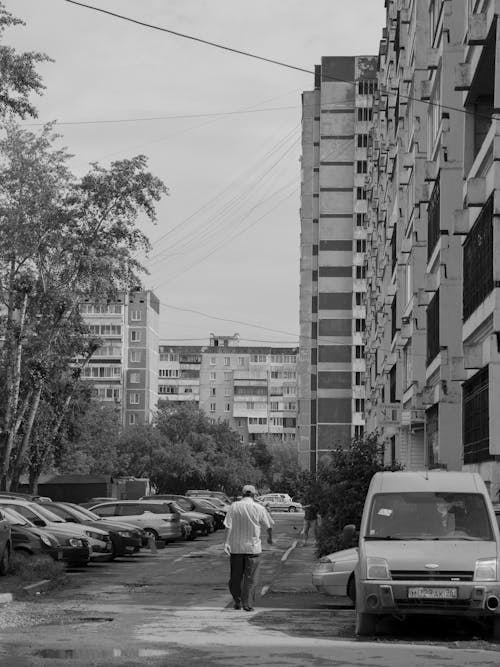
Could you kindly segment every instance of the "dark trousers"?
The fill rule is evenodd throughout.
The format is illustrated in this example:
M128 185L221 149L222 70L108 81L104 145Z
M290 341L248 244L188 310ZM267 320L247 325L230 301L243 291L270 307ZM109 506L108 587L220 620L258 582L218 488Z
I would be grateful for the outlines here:
M230 579L228 583L230 592L236 602L241 600L243 606L252 607L254 602L256 588L260 561L258 555L240 554L230 554Z

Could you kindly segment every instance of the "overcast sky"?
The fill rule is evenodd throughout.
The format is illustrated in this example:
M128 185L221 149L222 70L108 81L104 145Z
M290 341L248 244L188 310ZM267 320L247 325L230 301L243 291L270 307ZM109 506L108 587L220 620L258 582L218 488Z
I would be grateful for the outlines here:
M160 298L160 336L163 343L206 344L210 333L223 334L238 332L244 345L298 343L300 221L299 217L301 92L313 89L313 74L265 62L129 22L61 0L4 0L5 7L28 25L7 30L4 40L18 49L43 51L55 61L39 68L47 88L43 97L35 99L41 123L56 120L65 145L74 156L71 165L76 175L83 175L94 160L106 166L112 161L142 154L148 156L150 170L164 181L171 193L158 205L158 225L143 225L153 245L143 283ZM88 0L84 3L150 24L312 71L322 56L377 54L385 17L384 0L134 0Z

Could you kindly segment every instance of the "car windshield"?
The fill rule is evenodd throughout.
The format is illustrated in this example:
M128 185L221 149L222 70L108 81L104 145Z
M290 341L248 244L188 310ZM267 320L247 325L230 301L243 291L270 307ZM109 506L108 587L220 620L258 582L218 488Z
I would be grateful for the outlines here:
M35 513L38 514L47 521L58 523L64 523L64 520L52 512L48 510L44 507L40 505L30 505L30 509Z
M85 518L90 519L94 521L103 520L100 516L89 510L80 506L76 506L70 505L71 512L72 512Z
M187 510L185 510L175 501L169 501L169 503L170 507L173 512L182 513L183 513Z
M1 508L1 510L4 514L4 515L8 522L12 525L23 525L27 526L34 527L34 524L30 521L14 510L10 508L9 509L5 508Z
M476 493L407 492L409 493L387 493L374 495L367 525L365 539L380 540L477 540L491 541L493 537L492 526L483 496Z

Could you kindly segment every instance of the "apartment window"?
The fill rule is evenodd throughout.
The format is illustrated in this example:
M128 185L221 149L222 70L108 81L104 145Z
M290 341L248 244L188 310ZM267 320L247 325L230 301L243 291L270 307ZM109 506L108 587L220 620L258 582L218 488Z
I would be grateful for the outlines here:
M270 404L270 410L273 412L279 411L279 403L274 401L271 401Z
M360 228L364 227L365 218L365 214L359 213L357 213L356 216L356 226Z
M216 356L211 356L210 359L210 365L216 365Z
M216 396L216 387L210 387L210 396Z
M139 350L130 350L129 353L129 359L131 363L136 363L141 361L141 351Z
M224 381L226 382L230 382L232 377L232 375L231 371L225 371L224 374Z
M358 94L363 95L370 95L374 94L377 90L378 86L377 81L373 79L366 79L358 81Z
M435 185L428 206L428 230L427 253L427 259L429 260L436 245L440 237L440 184L438 179Z
M463 247L463 320L467 320L470 316L492 291L494 286L493 273L493 197L490 197L468 235Z
M137 392L131 392L129 398L129 403L132 405L138 405L140 402L140 394Z
M355 385L358 386L364 386L365 382L365 373L363 372L355 372Z
M440 350L440 344L439 309L439 291L437 291L427 307L427 365L429 365L438 354Z
M358 134L357 137L357 144L358 148L363 148L367 147L368 143L368 134Z
M137 418L136 414L132 413L128 415L128 421L129 425L136 425L137 423Z
M364 412L365 408L365 399L355 399L355 412L362 413Z
M229 357L224 357L224 366L229 367L231 364L231 358Z
M396 403L397 399L397 366L398 365L394 364L391 369L389 373L389 399L390 403Z
M464 452L464 464L473 464L493 458L489 451L489 368L485 366L471 378L463 383L463 430Z
M359 333L360 332L364 332L366 328L366 320L363 318L356 318L355 321L355 331Z
M216 410L216 403L210 403L210 412L215 412Z
M363 345L356 345L355 348L355 358L358 359L363 359L364 357L364 349L365 349Z
M366 189L363 187L357 187L356 190L356 196L358 200L366 200L367 196L366 193Z
M226 412L230 412L231 408L231 404L229 403L225 403L224 410Z
M224 396L231 396L231 386L226 385L224 389Z
M140 342L141 340L141 332L136 330L131 330L130 333L130 341L133 342Z
M251 357L251 361L255 363L266 363L267 359L267 356L265 355L252 355Z
M371 121L372 119L373 113L371 108L364 107L360 107L359 109L358 107L358 121Z
M211 371L210 374L210 381L216 381L216 371Z
M242 367L243 366L245 365L245 358L243 357L238 357L238 366Z
M366 240L359 239L357 240L356 241L356 252L361 253L367 252L366 251Z
M253 409L254 409L255 405L253 401L248 401L250 402L246 402L246 409L250 410Z
M356 279L365 279L366 277L366 267L364 266L357 266L356 265L355 270Z
M130 314L130 317L131 321L141 321L142 317L140 316L142 315L140 310L132 310Z
M354 428L354 437L357 439L362 439L364 435L364 426L362 425L355 425Z
M363 292L355 292L355 305L360 306L365 305L366 299L366 294Z
M359 174L366 174L367 172L367 161L365 160L358 160L356 163L356 172Z
M138 373L134 372L130 374L130 382L131 384L140 383L140 373Z

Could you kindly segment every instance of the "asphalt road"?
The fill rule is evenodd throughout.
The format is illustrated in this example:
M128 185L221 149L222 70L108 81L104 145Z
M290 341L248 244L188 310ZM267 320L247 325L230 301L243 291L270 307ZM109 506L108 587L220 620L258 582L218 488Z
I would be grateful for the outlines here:
M301 526L302 515L275 514L275 544L262 555L261 590L267 594L258 597L255 612L234 611L227 588L228 560L222 549L222 531L194 541L169 545L155 554L147 551L106 564L95 564L70 573L67 587L27 602L15 602L0 608L0 665L7 667L102 667L112 665L123 667L203 665L207 667L225 665L231 667L353 665L383 667L499 665L499 647L479 637L424 632L398 638L397 634L389 634L374 642L354 638L354 612L348 605L338 605L316 593L272 594L272 584L284 574L282 559Z

